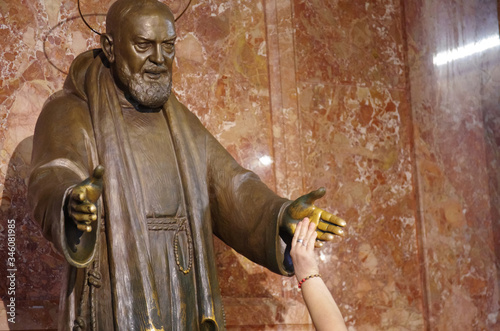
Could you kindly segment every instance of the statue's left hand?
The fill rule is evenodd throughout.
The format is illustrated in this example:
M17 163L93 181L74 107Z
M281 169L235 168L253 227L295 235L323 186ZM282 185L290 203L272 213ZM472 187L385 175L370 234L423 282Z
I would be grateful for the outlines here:
M289 205L285 211L281 222L281 228L286 230L289 234L293 236L297 223L306 217L309 217L311 221L316 225L316 229L318 241L316 245L320 247L324 244L320 241L329 241L334 238L334 234L342 236L344 235L344 231L341 227L345 227L346 223L344 220L314 205L314 201L324 196L326 191L323 187L318 189L298 198Z

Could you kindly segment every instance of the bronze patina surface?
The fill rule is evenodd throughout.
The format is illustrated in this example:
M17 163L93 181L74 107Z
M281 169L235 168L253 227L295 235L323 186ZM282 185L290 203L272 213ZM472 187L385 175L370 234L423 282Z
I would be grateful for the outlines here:
M212 233L241 254L279 274L292 275L293 268L284 252L299 220L308 215L317 225L320 242L341 234L345 221L315 206L314 201L326 194L322 188L292 201L277 196L252 172L241 167L196 118L171 92L176 33L173 15L166 5L154 0L118 0L108 11L106 33L101 36L101 49L85 52L74 60L62 91L52 96L43 108L35 129L29 197L35 219L41 226L45 235L64 256L69 264L62 297L60 329L68 330L224 330L224 316L216 273Z

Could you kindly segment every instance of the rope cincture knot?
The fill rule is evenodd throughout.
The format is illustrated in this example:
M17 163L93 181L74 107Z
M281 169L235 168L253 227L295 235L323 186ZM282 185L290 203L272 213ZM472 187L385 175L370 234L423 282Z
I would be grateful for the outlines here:
M86 329L86 325L85 320L81 317L77 317L74 322L73 331L81 331Z
M314 275L310 275L302 279L298 284L298 288L301 289L303 283L308 280L312 278L318 277L322 277L321 276L320 274L312 274Z
M102 284L101 281L101 275L99 271L95 270L90 270L88 273L88 284L97 288L100 288Z

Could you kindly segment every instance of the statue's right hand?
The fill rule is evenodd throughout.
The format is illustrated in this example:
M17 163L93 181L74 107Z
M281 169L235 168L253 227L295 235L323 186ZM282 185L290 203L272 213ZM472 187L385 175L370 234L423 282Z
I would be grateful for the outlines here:
M103 182L104 166L98 165L94 170L92 176L88 178L73 188L70 194L68 205L68 213L80 231L91 232L92 228L91 224L97 220L97 202L102 192L103 186Z

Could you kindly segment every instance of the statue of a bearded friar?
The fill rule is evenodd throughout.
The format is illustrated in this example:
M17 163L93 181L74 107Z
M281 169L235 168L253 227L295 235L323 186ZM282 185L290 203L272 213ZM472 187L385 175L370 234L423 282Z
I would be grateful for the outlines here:
M35 219L41 226L44 234L64 256L69 266L62 296L60 329L69 330L225 330L221 296L217 278L212 233L246 257L276 273L292 276L293 266L286 251L297 222L307 215L317 223L318 239L324 241L343 234L344 221L312 204L325 193L322 188L292 201L277 196L252 172L241 167L188 109L171 92L176 34L173 15L167 6L155 0L118 0L111 6L106 19L106 33L101 36L101 49L85 52L74 60L62 91L51 97L42 110L35 129L32 168L29 184L29 199Z

